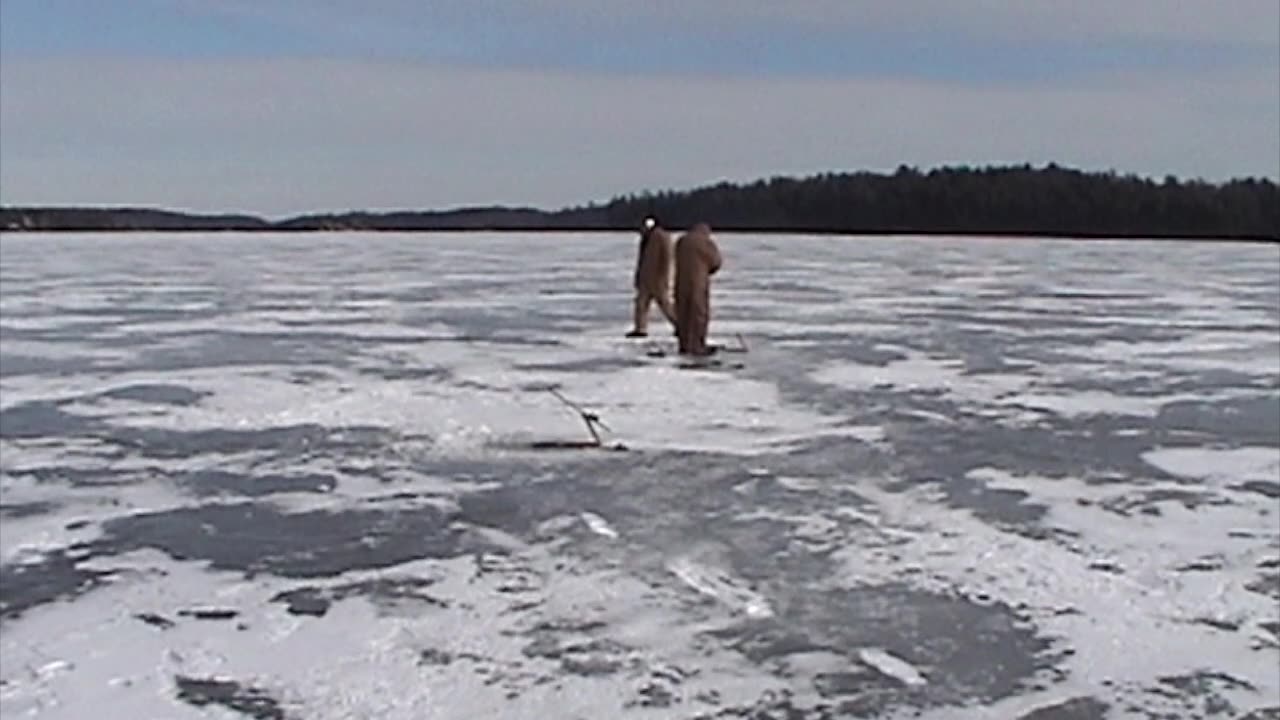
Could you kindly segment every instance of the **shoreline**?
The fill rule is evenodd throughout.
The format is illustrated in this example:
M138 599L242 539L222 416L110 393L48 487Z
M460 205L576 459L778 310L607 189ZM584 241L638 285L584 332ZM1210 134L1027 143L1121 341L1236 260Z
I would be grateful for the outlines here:
M1018 240L1221 242L1265 244L1280 244L1280 237L1253 235L1087 232L948 230L891 229L887 230L870 229L742 228L729 226L718 228L712 227L716 235L748 235L778 237L803 235L837 239L900 237L931 238L943 237ZM25 236L85 234L152 234L163 233L187 235L297 235L366 233L389 234L486 234L505 233L574 235L604 233L633 233L635 228L614 226L549 228L512 226L504 227L362 228L283 228L275 227L253 228L162 228L156 227L122 228L91 227L73 228L0 228L0 236Z

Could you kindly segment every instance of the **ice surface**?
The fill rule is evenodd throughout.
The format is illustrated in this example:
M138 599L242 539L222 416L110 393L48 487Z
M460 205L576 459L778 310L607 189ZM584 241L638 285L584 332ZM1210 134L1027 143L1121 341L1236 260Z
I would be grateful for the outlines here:
M0 601L0 666L0 716L243 717L245 707L276 708L288 718L822 716L821 706L872 717L1014 718L1075 699L1190 718L1280 705L1280 624L1280 291L1273 280L1280 247L1232 244L724 236L725 271L715 279L712 336L731 346L742 332L751 352L724 356L744 367L692 370L648 351L673 345L655 311L650 341L627 341L634 238L626 234L306 235L0 235ZM548 387L604 420L603 438L630 451L534 450L535 442L587 440L584 420ZM224 705L198 707L180 696L182 680L221 693Z
M855 390L888 389L902 391L938 391L968 402L985 402L1010 396L1030 384L1033 378L1022 374L994 374L968 375L963 372L963 364L958 358L940 359L928 357L921 353L909 351L906 359L892 361L882 366L840 363L831 365L814 373L814 379L820 382Z
M1199 448L1191 447L1159 448L1144 453L1143 459L1154 466L1175 475L1205 481L1222 481L1245 482L1254 480L1280 483L1280 448L1274 447Z
M1128 396L1102 391L1082 391L1073 393L1052 394L1048 393L1032 393L1007 395L998 399L1001 404L1047 410L1066 417L1075 418L1093 415L1126 415L1152 417L1157 416L1162 408L1173 403L1198 400L1218 399L1212 396L1192 394L1157 396Z
M865 648L858 651L858 655L860 659L880 672L897 680L908 686L926 685L926 679L915 667L890 653L879 648Z
M689 557L679 557L669 563L668 568L673 574L690 587L700 593L723 603L734 611L752 618L762 618L774 615L768 601L745 585L743 581L728 574L723 570Z
M605 519L594 513L589 512L585 512L581 514L583 520L594 533L611 538L618 538L618 533L608 523Z

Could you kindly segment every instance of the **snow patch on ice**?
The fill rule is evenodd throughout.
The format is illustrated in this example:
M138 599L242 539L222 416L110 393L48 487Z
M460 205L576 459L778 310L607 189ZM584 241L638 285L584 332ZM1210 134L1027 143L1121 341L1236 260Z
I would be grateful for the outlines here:
M1202 447L1170 447L1151 450L1142 455L1143 460L1155 467L1176 476L1212 482L1219 485L1226 482L1238 483L1253 481L1267 481L1280 483L1280 447L1248 447L1226 448Z
M883 366L844 362L832 363L813 372L812 377L817 382L853 390L889 389L899 391L938 391L966 402L985 403L1014 395L1030 385L1035 380L1033 376L1009 373L965 374L963 361L953 358L937 358L915 350L902 349L905 359L891 361Z
M854 586L885 582L905 582L924 590L992 599L1027 609L1043 633L1063 638L1075 652L1064 662L1075 684L1096 690L1119 678L1154 683L1158 677L1194 673L1212 656L1215 669L1250 681L1267 697L1280 696L1280 682L1273 673L1280 651L1251 648L1247 633L1224 632L1200 621L1208 618L1243 626L1274 618L1274 600L1243 589L1255 576L1257 561L1272 554L1280 537L1273 520L1257 513L1269 500L1187 508L1168 502L1159 516L1121 516L1106 509L1107 502L1130 493L1162 489L1162 485L1091 485L1079 480L1018 477L992 467L969 473L989 487L1027 492L1027 502L1048 505L1049 511L1041 524L1073 532L1076 536L1053 540L1035 539L993 526L968 510L948 508L926 488L890 493L869 485L859 485L858 493L876 504L875 524L883 528L912 528L888 549L860 543L836 551L832 557L843 566L834 582ZM1185 572L1186 565L1207 557L1220 558L1214 571ZM913 566L920 571L904 577L901 568ZM1241 531L1253 540L1240 540Z
M732 576L725 570L717 568L689 557L678 557L668 562L667 566L671 573L696 591L722 603L732 610L752 618L764 618L773 616L773 610L767 599L749 588L743 580Z
M590 512L584 512L579 515L592 532L613 539L619 538L617 531L612 528L606 520L597 514Z
M1162 407L1175 402L1204 399L1201 395L1139 396L1121 395L1103 391L1092 390L1076 392L1052 394L1046 393L1034 393L1018 394L1000 398L998 402L1004 405L1022 406L1049 411L1064 417L1077 418L1102 414L1156 417Z
M913 665L887 651L880 648L863 648L858 650L858 656L860 660L885 675L891 677L908 686L920 686L926 684L926 679Z

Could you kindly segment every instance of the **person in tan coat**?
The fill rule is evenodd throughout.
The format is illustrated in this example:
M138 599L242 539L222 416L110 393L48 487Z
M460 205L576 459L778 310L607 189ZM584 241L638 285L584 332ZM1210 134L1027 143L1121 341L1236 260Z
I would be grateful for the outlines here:
M706 343L708 326L710 318L710 291L711 277L721 269L722 257L706 223L697 223L681 236L675 247L675 311L680 353L699 356L712 354Z
M646 337L650 305L656 302L663 315L674 327L676 323L671 296L672 254L672 241L669 233L652 217L647 217L641 230L641 239L638 250L634 279L635 294L632 330L626 334L628 338Z

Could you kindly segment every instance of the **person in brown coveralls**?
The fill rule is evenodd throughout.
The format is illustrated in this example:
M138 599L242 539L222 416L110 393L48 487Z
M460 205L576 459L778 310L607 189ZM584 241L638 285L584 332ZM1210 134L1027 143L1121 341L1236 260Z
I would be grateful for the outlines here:
M628 338L646 337L650 304L656 301L662 313L672 325L676 327L676 318L673 311L671 294L672 256L672 241L669 233L663 229L654 217L646 217L641 230L641 239L638 250L634 280L635 294L633 328L626 334Z
M710 316L710 279L721 268L722 260L718 247L711 235L711 228L705 223L697 223L681 236L675 247L675 314L680 353L698 356L711 355L706 343L707 333Z

